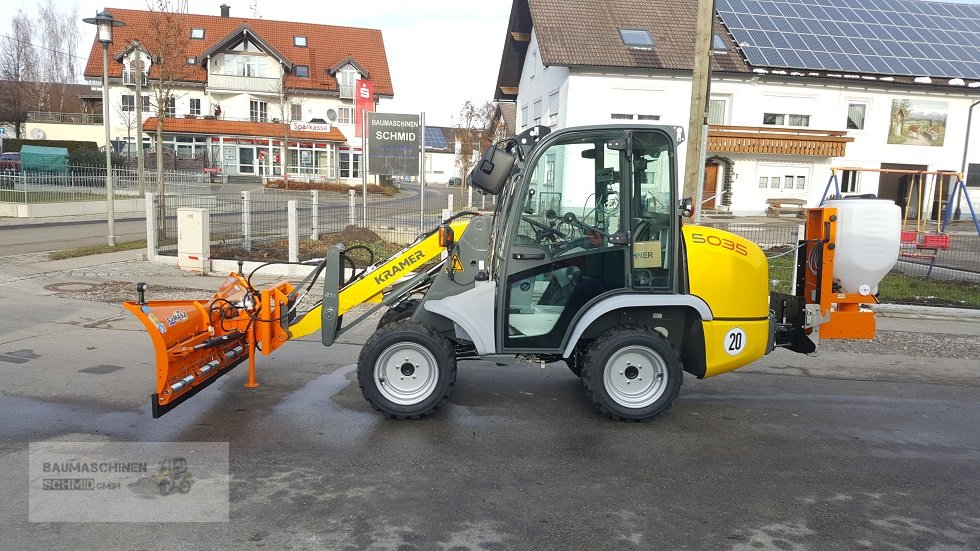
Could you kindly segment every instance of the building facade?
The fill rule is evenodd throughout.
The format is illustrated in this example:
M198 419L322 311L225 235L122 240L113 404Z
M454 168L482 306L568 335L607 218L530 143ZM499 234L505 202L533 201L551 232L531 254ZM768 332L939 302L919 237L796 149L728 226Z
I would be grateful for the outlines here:
M168 95L158 91L162 65L156 67L163 15L153 12L107 8L108 13L127 24L116 28L109 54L109 123L112 140L136 150L136 126L142 124L145 148L154 146L158 104L164 105L162 148L174 151L178 156L200 158L210 170L233 176L294 177L339 180L361 180L362 149L358 112L374 111L378 99L394 96L382 36L380 30L231 17L229 8L223 5L219 16L180 14L169 26L182 34L180 67L169 64L164 81L173 83ZM94 42L84 76L101 89L102 45ZM136 113L142 107L141 122ZM137 95L143 96L139 107Z
M901 5L911 10L947 10L945 15L904 19L905 41L890 37L899 7L859 8L831 14L839 26L814 28L813 20L832 17L829 11L792 11L834 2L719 0L714 33L703 207L746 215L764 213L768 199L794 198L815 206L824 194L836 167L837 183L845 194L872 193L934 216L960 171L977 175L969 180L974 203L980 202L980 122L968 126L971 110L980 94L980 46L980 10L977 6L912 0ZM602 5L581 1L563 4L514 0L494 99L516 104L518 131L536 124L558 127L636 121L688 127L697 3L690 0L674 3L657 2L654 6ZM960 44L912 51L910 36L926 37L923 20L933 26L956 19L970 24L934 30L927 38ZM684 145L677 154L680 168L685 165ZM855 25L844 27L840 17L853 17ZM937 39L939 32L955 35L953 39ZM849 53L849 47L866 52L860 56ZM887 23L872 24L872 18L886 18Z

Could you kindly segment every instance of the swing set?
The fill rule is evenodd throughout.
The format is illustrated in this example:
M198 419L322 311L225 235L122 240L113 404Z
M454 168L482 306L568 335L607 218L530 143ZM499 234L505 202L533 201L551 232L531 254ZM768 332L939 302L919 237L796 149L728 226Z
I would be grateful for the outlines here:
M894 174L903 174L911 176L904 207L900 243L900 256L912 260L928 261L927 278L931 276L939 251L950 249L950 235L946 231L953 214L953 204L962 197L970 211L975 228L980 237L980 224L966 188L962 173L949 171L925 171L844 167L831 169L831 175L819 204L821 207L827 199L842 199L838 176L838 171L872 172ZM927 191L937 190L936 196L943 197L943 184L947 176L955 176L955 182L950 188L945 209L941 216L937 216L935 232L929 230L930 221L928 216L922 216L928 199ZM914 206L914 228L906 229ZM835 194L828 197L832 185ZM913 197L916 197L916 204L912 204Z

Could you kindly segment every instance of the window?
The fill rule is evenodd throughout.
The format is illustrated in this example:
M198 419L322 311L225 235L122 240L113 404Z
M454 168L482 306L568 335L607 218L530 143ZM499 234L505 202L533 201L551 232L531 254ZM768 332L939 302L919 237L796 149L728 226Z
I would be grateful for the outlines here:
M726 107L727 101L724 99L709 99L709 109L708 124L713 125L724 125L726 120Z
M720 54L724 54L728 53L729 49L727 44L720 34L714 34L712 41L712 53Z
M788 197L799 197L798 193L806 191L811 167L806 165L788 164L779 164L759 163L759 189L766 189L783 192Z
M294 36L294 46L301 47L307 47L307 37L303 36Z
M764 176L761 176L759 180L759 188L762 189L766 189L768 186L768 177Z
M201 100L198 98L190 98L189 103L189 114L198 116L201 115Z
M796 189L799 190L804 190L806 187L806 177L804 176L796 176Z
M196 57L195 57L192 56L187 58L187 64L190 65L194 65L196 62Z
M840 183L840 193L860 193L860 172L851 170L846 170L842 172Z
M302 121L302 104L291 104L290 109L290 120L295 121Z
M865 103L849 103L847 116L846 129L863 130L865 126L865 121L867 106Z
M548 125L556 125L558 122L558 113L560 101L559 91L555 91L549 95L549 108Z
M338 124L343 124L347 125L355 123L354 115L354 111L353 107L338 107Z
M249 55L225 55L225 74L235 76L264 77L263 65L258 57Z
M267 122L268 118L268 103L263 101L254 100L250 100L250 121L255 122Z
M165 117L175 117L176 113L175 98L173 97L167 97L165 104Z
M203 40L205 37L205 29L201 28L192 28L190 38L198 40Z
M529 114L527 105L523 105L521 109L521 129L527 128L529 120L528 116Z
M133 111L135 108L135 95L122 95L122 111L127 112Z
M660 116L658 115L642 114L637 114L637 120L644 121L656 121L660 120Z
M354 90L356 82L360 76L357 70L348 65L337 73L340 96L343 99L352 99L354 96Z
M970 163L968 166L965 184L969 187L980 187L980 164L976 163Z
M633 120L634 116L633 114L616 113L612 113L610 116L611 119L616 120Z
M132 86L136 85L137 81L138 75L142 75L142 85L146 85L146 76L141 74L139 70L132 68L126 67L123 72L123 84L126 85Z
M295 65L295 75L299 77L308 78L309 76L309 67L305 65Z
M619 29L620 36L624 45L631 48L644 49L653 49L654 43L649 31L641 29Z
M763 125L802 127L808 127L810 124L810 115L792 114L764 113L763 120Z
M146 95L145 94L142 98L142 111L147 112L150 110L150 96Z
M533 104L533 119L535 125L541 125L542 111L543 106L541 99L536 99Z

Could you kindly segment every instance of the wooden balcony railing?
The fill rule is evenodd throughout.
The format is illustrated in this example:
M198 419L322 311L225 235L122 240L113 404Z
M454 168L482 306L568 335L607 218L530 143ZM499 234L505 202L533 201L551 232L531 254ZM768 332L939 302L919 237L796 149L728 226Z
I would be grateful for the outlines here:
M707 151L714 152L749 153L771 155L788 155L826 157L844 157L847 143L853 142L854 138L848 137L846 131L815 130L802 128L760 127L709 125Z

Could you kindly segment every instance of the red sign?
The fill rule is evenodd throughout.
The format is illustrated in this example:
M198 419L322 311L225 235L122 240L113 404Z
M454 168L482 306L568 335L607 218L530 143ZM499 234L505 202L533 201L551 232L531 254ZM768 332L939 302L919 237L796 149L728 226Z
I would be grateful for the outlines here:
M361 137L361 130L364 112L373 112L374 105L373 92L373 83L368 80L357 80L355 87L355 137Z

